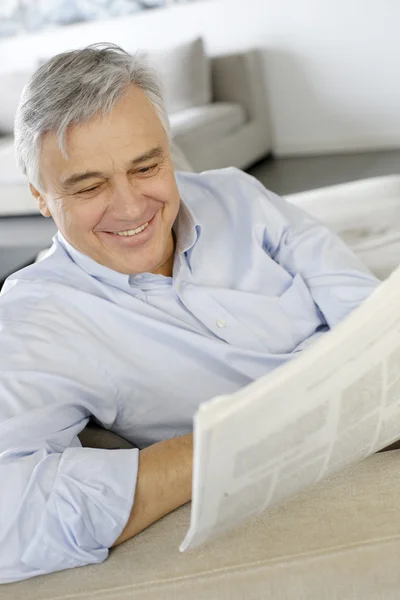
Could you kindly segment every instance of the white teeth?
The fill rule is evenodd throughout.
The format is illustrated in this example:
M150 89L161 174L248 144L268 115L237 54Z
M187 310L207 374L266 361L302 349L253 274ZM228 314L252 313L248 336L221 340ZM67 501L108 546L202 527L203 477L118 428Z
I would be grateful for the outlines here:
M144 230L148 225L148 222L136 229L132 230L117 232L116 233L121 236L132 236L137 234Z

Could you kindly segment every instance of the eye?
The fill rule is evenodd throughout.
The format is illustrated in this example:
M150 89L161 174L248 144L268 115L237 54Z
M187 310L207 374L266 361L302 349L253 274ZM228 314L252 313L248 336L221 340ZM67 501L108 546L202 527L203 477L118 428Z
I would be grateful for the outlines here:
M137 170L136 172L144 175L152 173L158 166L159 165L150 165L152 166L143 167Z
M77 194L82 194L94 191L100 188L101 186L101 184L98 184L98 185L87 188L83 190L78 191Z

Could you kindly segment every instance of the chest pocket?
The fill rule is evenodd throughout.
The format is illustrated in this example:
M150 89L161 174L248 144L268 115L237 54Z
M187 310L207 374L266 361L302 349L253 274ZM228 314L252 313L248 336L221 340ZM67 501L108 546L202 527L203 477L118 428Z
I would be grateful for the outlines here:
M296 274L287 288L280 295L271 296L229 289L210 289L209 292L215 303L224 310L224 319L226 326L215 333L227 342L241 348L274 354L289 353L302 342L314 333L317 328L322 324L321 316L301 275Z

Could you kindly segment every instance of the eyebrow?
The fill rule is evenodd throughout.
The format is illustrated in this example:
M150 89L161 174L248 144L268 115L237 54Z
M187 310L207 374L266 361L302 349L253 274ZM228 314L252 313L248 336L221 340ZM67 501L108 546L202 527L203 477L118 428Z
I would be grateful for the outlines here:
M103 172L99 171L84 171L86 172L77 173L70 176L66 178L61 180L61 184L64 189L71 187L78 183L87 179L98 177L104 177L107 175ZM163 157L164 153L162 147L156 147L143 154L133 159L127 164L127 168L130 169L150 160L155 158L159 158Z

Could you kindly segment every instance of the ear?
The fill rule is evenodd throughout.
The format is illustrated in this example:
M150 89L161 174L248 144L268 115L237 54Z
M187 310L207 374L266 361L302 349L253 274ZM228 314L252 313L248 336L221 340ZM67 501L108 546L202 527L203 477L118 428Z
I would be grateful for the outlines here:
M45 198L43 194L36 188L30 183L29 185L31 193L36 200L39 209L41 213L44 217L50 217L51 215Z

